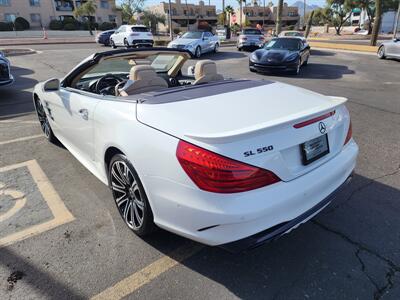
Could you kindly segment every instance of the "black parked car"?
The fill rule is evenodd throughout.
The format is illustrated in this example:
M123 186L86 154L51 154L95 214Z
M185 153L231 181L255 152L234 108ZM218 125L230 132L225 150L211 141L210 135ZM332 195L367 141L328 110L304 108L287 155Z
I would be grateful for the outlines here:
M12 84L14 81L14 79L10 72L10 64L9 60L5 57L4 53L0 51L0 86L3 86Z
M305 39L298 37L278 37L271 40L261 49L256 50L250 55L249 64L250 71L255 72L280 71L288 71L293 74L299 74L301 66L307 65L310 54L310 47Z
M114 28L113 30L110 30L104 31L100 33L96 36L96 43L102 44L106 46L109 46L110 44L110 36L115 32Z

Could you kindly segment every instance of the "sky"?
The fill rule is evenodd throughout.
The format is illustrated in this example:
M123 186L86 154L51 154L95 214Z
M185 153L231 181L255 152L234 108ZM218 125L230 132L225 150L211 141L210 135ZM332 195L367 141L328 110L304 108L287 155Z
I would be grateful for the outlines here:
M324 6L326 0L306 0L306 3L310 5L315 4L320 6ZM217 9L222 9L222 0L210 0L211 4L217 6ZM234 8L238 7L238 2L235 0L225 0L225 5L230 5L234 7ZM163 1L149 0L145 0L146 6L151 5L157 4ZM188 3L198 4L198 0L187 0ZM288 2L289 5L297 1L298 0L287 0L284 2ZM276 4L279 1L275 0L271 1ZM268 3L272 0L267 0L264 2ZM209 0L204 0L207 5ZM186 0L181 0L182 3L186 2L184 1ZM163 0L164 2L168 2L168 0ZM246 1L251 3L251 0ZM121 0L117 0L117 4L119 1ZM261 4L262 2L264 0L261 0ZM174 0L171 1L174 2Z

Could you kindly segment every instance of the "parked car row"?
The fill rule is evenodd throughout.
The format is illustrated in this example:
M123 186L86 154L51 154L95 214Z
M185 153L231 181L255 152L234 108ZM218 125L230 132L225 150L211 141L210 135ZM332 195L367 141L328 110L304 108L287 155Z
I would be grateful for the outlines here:
M14 82L14 78L11 73L10 67L10 63L8 59L6 58L4 53L0 51L0 86L4 86L12 84Z

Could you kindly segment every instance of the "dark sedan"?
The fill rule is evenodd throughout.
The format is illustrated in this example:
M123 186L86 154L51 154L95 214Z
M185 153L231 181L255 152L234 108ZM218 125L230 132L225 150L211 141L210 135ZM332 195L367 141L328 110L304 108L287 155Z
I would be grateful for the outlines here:
M0 86L4 86L12 84L14 81L14 77L11 75L10 70L10 63L8 59L6 58L4 53L0 51Z
M106 46L109 46L110 44L110 36L116 31L114 30L109 30L99 33L96 37L96 43L102 44Z
M310 54L310 47L304 39L297 37L278 37L271 40L261 49L256 50L250 55L249 64L250 71L255 72L282 71L287 71L293 74L299 74L301 66L307 65Z

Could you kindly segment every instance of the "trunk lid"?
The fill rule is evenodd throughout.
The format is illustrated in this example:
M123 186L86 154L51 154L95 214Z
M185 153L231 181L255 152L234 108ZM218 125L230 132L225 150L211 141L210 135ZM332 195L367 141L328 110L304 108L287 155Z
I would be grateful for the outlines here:
M348 113L343 104L347 99L328 97L297 87L269 81L243 81L227 81L216 84L209 84L150 94L137 107L137 117L140 122L197 145L225 156L273 171L283 180L288 181L307 172L337 154L342 148L348 125ZM304 166L301 159L300 145L321 135L317 123L296 129L293 125L331 111L336 111L331 117L323 120L328 136L330 153L315 162ZM269 150L258 154L257 150L265 147ZM244 155L251 150L255 155Z

